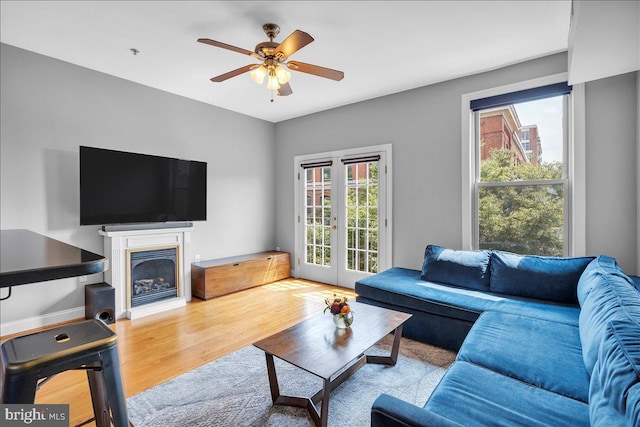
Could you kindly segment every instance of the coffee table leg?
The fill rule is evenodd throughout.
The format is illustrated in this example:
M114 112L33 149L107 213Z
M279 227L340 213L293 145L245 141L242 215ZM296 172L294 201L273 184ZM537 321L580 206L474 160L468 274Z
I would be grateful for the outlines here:
M391 354L388 356L380 356L366 355L366 363L383 364L392 366L396 364L398 355L402 332L403 325L400 325L395 329L394 334L394 340L392 346Z
M331 382L329 378L324 379L323 388L323 394L321 407L320 418L320 427L327 427L328 417L329 402L329 398L331 390Z
M268 375L272 401L274 405L280 396L279 388L276 374L274 362L273 355L265 352Z
M321 412L319 414L312 399L293 396L289 396L281 395L279 388L273 355L269 353L265 352L268 375L271 395L273 404L278 405L306 408L310 415L316 426L323 427L327 427L328 413L328 404L329 394L331 390L331 383L330 379L325 379L323 387L322 396Z
M394 335L394 339L392 347L392 352L390 358L392 366L393 365L397 364L397 360L402 333L403 326L402 324L395 330Z

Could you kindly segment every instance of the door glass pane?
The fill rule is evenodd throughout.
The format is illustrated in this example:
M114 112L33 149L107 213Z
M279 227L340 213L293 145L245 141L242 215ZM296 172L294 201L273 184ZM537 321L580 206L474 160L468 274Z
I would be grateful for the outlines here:
M306 196L305 217L304 222L306 230L305 237L306 241L305 246L306 250L305 259L308 264L324 266L331 266L331 242L330 238L331 218L331 166L322 166L324 167L309 168L305 170L305 192Z
M480 187L479 192L479 249L496 249L525 254L563 256L564 197L562 184L544 184L542 185L510 185L491 187Z
M378 172L378 163L374 161L350 164L345 165L347 181L346 202L346 246L346 253L347 269L367 273L378 273L378 191L379 187Z

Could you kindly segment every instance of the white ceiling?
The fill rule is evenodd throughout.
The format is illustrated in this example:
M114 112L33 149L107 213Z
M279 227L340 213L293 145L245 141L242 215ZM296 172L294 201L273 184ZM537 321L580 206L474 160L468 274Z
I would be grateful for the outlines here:
M276 122L344 105L488 70L568 49L571 0L533 1L139 1L4 1L0 3L0 38L1 42L182 96L272 122ZM261 26L269 21L279 24L282 31L275 41L281 41L296 29L310 33L316 40L290 57L296 60L344 71L346 77L339 82L292 71L292 95L271 100L270 91L252 82L247 73L221 83L212 83L209 78L254 62L254 58L196 42L197 38L209 38L250 50L258 43L267 40ZM134 56L130 48L138 49L140 53Z

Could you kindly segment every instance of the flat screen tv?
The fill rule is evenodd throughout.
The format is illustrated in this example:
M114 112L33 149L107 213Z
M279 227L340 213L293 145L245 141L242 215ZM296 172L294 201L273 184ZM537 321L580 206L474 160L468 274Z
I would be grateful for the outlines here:
M80 146L80 225L98 225L195 221L206 220L207 193L206 189L207 173L207 162L193 161L98 148Z

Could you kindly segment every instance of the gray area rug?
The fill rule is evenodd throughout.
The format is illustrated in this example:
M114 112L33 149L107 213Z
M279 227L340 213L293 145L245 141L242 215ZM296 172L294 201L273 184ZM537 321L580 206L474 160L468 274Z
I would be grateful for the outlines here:
M264 352L252 346L248 346L127 399L130 419L134 427L205 426L314 426L306 409L272 405ZM403 338L397 364L392 367L382 365L366 364L330 394L328 426L370 426L370 406L381 393L386 393L418 405L423 406L448 366L454 361L455 353ZM275 358L276 369L281 393L289 395L311 396L321 388L322 383L319 378L287 363ZM366 354L389 354L393 336L388 336L369 350Z

